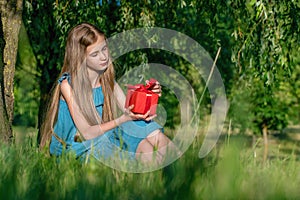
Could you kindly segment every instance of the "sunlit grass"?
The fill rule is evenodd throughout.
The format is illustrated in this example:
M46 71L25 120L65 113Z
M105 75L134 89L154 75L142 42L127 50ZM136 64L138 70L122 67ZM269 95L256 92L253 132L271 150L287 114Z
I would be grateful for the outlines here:
M195 141L184 155L176 161L163 169L151 172L138 174L121 172L106 166L98 161L94 160L87 164L83 164L76 160L72 155L64 156L59 160L39 152L36 147L36 130L22 128L17 130L31 132L30 136L25 136L20 140L9 146L4 144L0 146L1 177L0 192L1 199L296 199L300 198L299 186L300 182L300 167L297 154L292 153L270 158L267 163L263 163L259 153L261 149L260 145L255 146L258 153L254 157L254 151L247 138L231 136L229 142L222 138L210 154L202 159L198 159L198 153L201 143Z

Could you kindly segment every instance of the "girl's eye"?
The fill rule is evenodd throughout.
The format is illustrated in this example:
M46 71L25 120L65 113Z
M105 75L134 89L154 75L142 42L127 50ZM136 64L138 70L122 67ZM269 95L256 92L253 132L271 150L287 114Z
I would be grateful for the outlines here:
M104 46L102 49L102 51L106 51L107 50L107 46Z
M92 53L91 56L93 57L95 57L99 54L97 53Z

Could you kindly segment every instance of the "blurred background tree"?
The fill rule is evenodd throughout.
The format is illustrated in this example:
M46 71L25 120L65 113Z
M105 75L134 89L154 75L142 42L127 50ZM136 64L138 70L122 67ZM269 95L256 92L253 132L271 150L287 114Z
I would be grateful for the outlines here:
M283 130L288 124L299 123L299 74L299 48L300 2L284 0L285 1L273 0L268 1L250 0L241 1L233 0L222 1L216 0L201 1L193 0L155 0L135 1L123 0L119 1L109 0L79 1L75 0L63 1L38 0L34 1L25 0L24 6L23 19L34 57L30 63L36 62L36 70L30 74L35 78L37 86L25 92L25 86L20 82L23 78L21 64L17 67L20 73L17 78L16 97L20 97L22 92L32 95L26 99L20 98L15 111L16 112L16 125L23 116L30 121L27 125L39 126L43 118L43 109L47 101L49 92L53 83L57 78L63 59L64 47L67 34L70 28L83 21L91 22L102 29L108 37L123 31L141 27L159 27L168 28L186 34L198 42L213 58L218 48L223 47L217 65L222 76L230 103L228 118L231 122L232 128L238 132L243 133L248 132L260 135L263 131L266 135L269 130ZM198 99L203 91L204 81L198 76L192 66L181 57L162 50L146 49L140 49L120 57L116 62L117 79L133 67L146 63L161 63L172 67L186 77L194 88ZM172 92L165 89L165 94L161 102L168 112L167 126L174 128L174 124L180 123L180 117L178 111L178 102ZM210 97L208 93L200 106L205 115L210 113ZM36 111L39 104L39 119L37 125L35 118L30 117L31 113L24 110L28 108ZM22 50L18 55L21 61L21 54L27 51ZM21 106L26 102L29 107ZM39 98L39 103L32 103Z
M40 77L39 71L37 69L37 62L32 50L28 36L23 23L21 25L19 36L18 49L15 78L14 79L14 92L15 96L14 117L13 125L28 127L33 127L37 128L38 120L38 115L40 95L40 91L37 78Z
M268 2L251 0L245 3L235 2L231 2L232 13L235 17L234 27L235 27L233 34L236 44L233 49L232 58L236 66L235 87L232 88L231 93L232 99L238 98L243 99L239 95L245 95L249 110L244 114L248 116L248 119L243 118L242 120L251 121L252 127L248 123L240 122L241 125L246 124L255 133L263 133L265 144L265 159L266 159L268 147L267 136L269 129L276 130L283 130L288 124L288 110L293 106L290 99L284 98L279 94L281 87L289 81L296 66L295 63L296 53L299 49L299 14L295 14L299 9L299 4L294 1L279 1L273 0ZM235 103L232 107L237 107L232 114L234 119L241 120L234 116L236 111L243 105L237 101L233 100Z

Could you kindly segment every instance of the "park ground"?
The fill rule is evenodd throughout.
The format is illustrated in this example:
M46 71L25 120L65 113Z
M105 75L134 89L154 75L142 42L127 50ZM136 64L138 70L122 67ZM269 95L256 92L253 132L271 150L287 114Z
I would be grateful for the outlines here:
M198 154L201 144L196 140L180 158L165 168L151 172L143 173L128 173L119 171L106 166L96 161L85 164L80 163L73 158L68 156L61 158L58 163L56 159L47 157L36 149L36 130L19 127L15 127L16 143L10 147L2 146L0 153L0 159L3 164L0 171L2 182L0 186L0 195L2 199L49 199L172 199L300 199L299 189L300 181L300 125L287 127L282 133L273 131L269 133L268 159L263 163L264 146L262 137L244 134L229 134L225 130L214 149L204 158L199 159ZM24 132L30 136L24 136Z

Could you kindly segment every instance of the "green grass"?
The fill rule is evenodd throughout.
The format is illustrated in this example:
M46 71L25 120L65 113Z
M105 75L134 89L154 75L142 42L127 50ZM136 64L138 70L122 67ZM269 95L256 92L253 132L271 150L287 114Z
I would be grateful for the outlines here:
M231 136L229 141L221 139L218 144L208 156L202 159L198 159L198 152L201 144L198 139L181 158L163 169L147 173L136 174L117 171L108 167L94 160L87 164L82 164L71 156L63 156L59 161L40 152L36 148L35 130L19 128L18 133L24 131L31 134L20 138L12 145L0 144L0 158L1 166L0 175L1 179L0 188L0 199L7 199L133 199L299 199L300 172L299 157L293 153L273 157L263 164L260 154L261 148L258 144L254 150L246 137L240 137ZM255 157L253 151L258 151Z

